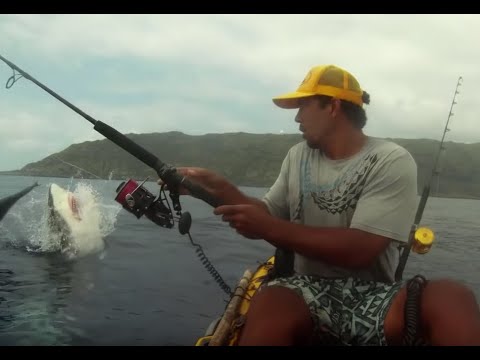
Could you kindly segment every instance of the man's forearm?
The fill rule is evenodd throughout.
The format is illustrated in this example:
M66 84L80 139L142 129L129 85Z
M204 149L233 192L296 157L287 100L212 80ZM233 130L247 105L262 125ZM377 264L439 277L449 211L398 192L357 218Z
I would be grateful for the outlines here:
M344 228L321 228L296 224L276 218L270 228L270 232L265 240L269 241L272 245L289 249L310 258L321 260L334 265L352 268L364 268L369 267L381 252L385 250L389 242L387 238L362 231L363 230Z

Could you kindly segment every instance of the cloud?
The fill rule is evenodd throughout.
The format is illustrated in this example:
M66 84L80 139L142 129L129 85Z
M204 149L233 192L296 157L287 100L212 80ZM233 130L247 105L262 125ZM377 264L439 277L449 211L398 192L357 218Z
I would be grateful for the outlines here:
M0 17L3 55L95 118L104 121L125 133L160 132L174 130L194 134L237 131L260 133L296 132L298 128L293 120L294 114L274 107L270 97L295 89L311 66L321 63L335 63L351 71L370 94L372 101L367 110L369 116L366 131L374 136L439 139L446 121L458 76L463 76L464 81L454 109L449 140L478 143L480 136L476 126L479 101L476 88L480 81L480 47L475 46L480 28L479 15L105 15L4 15ZM53 151L59 151L72 143L101 138L86 121L31 83L23 79L10 90L0 92L1 151L9 151L13 156L0 160L0 170L23 167L26 158L39 160ZM0 67L0 76L7 78L11 73L7 66Z

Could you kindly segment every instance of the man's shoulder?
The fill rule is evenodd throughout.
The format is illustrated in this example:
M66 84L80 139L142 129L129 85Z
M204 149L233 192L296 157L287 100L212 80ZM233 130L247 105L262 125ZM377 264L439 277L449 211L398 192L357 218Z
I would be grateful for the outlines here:
M393 140L371 137L369 139L372 145L372 149L382 157L392 159L396 158L403 157L409 160L413 160L414 161L413 157L409 151L404 147L392 141Z
M414 178L417 176L418 168L417 162L408 150L404 147L388 139L380 139L374 139L375 145L372 146L377 157L377 165L379 170L379 174L387 174L392 177L410 178Z
M302 141L300 142L299 142L290 147L288 154L290 156L294 156L300 154L309 148L308 147L306 144L306 141Z

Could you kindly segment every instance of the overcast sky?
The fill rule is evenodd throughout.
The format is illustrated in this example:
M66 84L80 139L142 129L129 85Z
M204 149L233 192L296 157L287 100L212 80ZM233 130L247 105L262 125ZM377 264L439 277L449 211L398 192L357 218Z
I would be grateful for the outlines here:
M283 110L275 107L270 98L285 92L294 91L312 66L329 63L344 67L355 75L364 89L371 94L371 104L366 107L369 119L365 131L372 136L440 139L446 122L458 77L463 77L447 139L460 142L480 142L479 118L480 92L480 15L152 15L0 15L0 54L96 119L104 121L123 133L142 133L178 131L193 135L242 131L250 133L297 133L299 125L294 122L295 110ZM0 61L0 153L0 170L13 170L62 150L72 144L102 138L87 121L31 82L21 78L9 91L3 86L13 71Z

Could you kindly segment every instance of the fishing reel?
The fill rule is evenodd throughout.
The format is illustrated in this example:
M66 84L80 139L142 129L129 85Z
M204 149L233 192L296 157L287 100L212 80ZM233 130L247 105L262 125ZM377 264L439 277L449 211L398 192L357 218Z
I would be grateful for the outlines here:
M168 228L174 227L174 222L176 218L178 221L179 232L183 235L189 232L191 225L191 216L189 212L182 213L178 192L170 190L170 196L176 216L174 215L164 190L164 185L161 186L160 193L158 198L142 185L148 180L148 176L140 185L134 179L128 179L124 181L117 187L115 201L122 205L124 209L133 214L139 219L144 215L150 220L161 227Z

